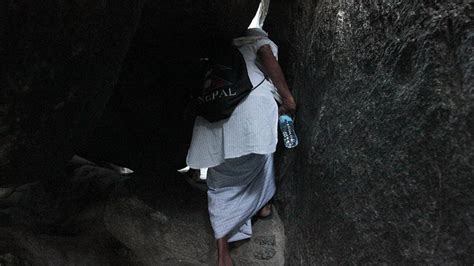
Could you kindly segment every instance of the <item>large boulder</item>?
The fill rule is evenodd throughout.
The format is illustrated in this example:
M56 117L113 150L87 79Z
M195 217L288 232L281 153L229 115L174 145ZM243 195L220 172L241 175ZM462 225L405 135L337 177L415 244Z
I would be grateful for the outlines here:
M301 144L293 151L283 151L280 167L282 186L279 197L288 236L288 252L290 264L315 264L418 263L439 264L472 262L473 238L472 180L474 147L472 138L474 97L472 7L465 1L432 2L428 1L302 1L291 4L276 2L276 6L285 5L278 14L272 13L274 24L269 25L278 38L289 36L292 43L287 68L299 106L296 122ZM283 24L291 23L291 27L278 36Z

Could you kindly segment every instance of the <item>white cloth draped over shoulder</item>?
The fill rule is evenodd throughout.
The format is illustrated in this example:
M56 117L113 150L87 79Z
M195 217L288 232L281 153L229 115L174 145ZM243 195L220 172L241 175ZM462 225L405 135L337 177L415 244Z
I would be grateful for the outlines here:
M278 139L277 131L278 109L274 96L276 89L270 80L265 80L262 84L252 91L236 108L230 118L212 123L198 116L195 121L192 140L187 157L187 163L192 169L209 168L222 164L227 159L235 158L249 154L269 154L275 152ZM233 44L238 47L245 60L250 80L255 87L266 78L257 59L257 52L263 45L269 45L275 57L278 58L278 46L267 37L259 36L251 36L234 39Z

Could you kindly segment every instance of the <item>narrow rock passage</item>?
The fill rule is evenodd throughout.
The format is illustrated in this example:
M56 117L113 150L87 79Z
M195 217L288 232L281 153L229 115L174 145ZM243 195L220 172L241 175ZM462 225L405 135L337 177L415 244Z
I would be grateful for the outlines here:
M240 34L252 19L259 4L258 0L155 1L151 0L114 1L110 0L37 1L12 0L1 2L0 84L0 265L154 265L158 263L213 264L215 251L207 215L205 194L191 188L174 170L183 167L193 121L188 103L190 91L202 78L198 59L210 56L216 48L216 38L229 39ZM241 264L281 264L284 253L286 265L367 264L472 265L474 260L473 160L474 156L474 17L472 0L434 1L370 0L364 1L302 0L298 1L272 0L264 28L279 48L279 59L298 105L295 124L300 144L296 149L277 152L275 165L279 178L276 202L281 220L256 221L254 239L232 252ZM111 162L136 170L133 174L119 175L104 162ZM68 162L75 153L95 162L72 166Z

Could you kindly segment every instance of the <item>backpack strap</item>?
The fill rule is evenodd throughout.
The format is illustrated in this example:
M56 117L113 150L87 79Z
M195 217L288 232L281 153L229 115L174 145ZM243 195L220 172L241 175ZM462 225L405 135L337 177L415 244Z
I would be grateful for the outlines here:
M266 79L266 77L264 77L264 78L258 85L251 89L254 90L260 86L262 83L263 85L263 83Z

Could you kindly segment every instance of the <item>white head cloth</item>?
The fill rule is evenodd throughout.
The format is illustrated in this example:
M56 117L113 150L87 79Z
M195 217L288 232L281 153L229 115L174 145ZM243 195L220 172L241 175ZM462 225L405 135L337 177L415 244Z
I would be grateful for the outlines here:
M268 33L263 30L262 28L267 15L270 3L270 0L261 0L259 7L256 13L245 34L245 36L233 39L233 45L237 46L241 46L253 43L261 39L268 37Z

